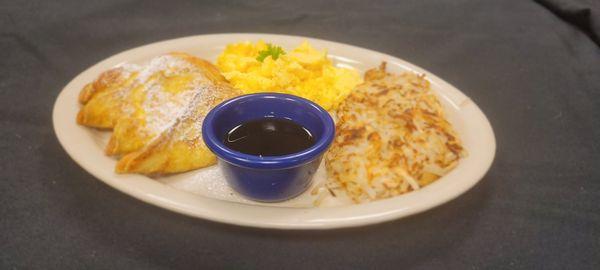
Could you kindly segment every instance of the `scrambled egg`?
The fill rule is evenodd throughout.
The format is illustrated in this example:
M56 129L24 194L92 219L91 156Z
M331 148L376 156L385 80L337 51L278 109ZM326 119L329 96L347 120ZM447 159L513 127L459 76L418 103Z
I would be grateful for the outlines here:
M335 109L339 104L361 80L357 71L351 69L335 67L328 58L326 52L316 50L306 41L288 53L278 51L274 54L264 57L264 54L273 48L281 49L260 41L254 44L246 42L228 45L217 60L217 65L225 77L234 87L242 90L245 94L261 92L275 92L291 94L306 98L317 103L328 110Z

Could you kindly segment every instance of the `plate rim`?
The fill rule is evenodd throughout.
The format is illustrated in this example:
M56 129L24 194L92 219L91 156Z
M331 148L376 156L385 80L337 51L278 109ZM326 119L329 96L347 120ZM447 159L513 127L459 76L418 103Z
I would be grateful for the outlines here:
M445 203L463 194L481 181L493 163L496 150L496 139L489 120L477 105L468 97L455 87L428 71L400 58L373 50L348 44L310 37L260 33L222 33L218 34L196 35L160 41L136 47L113 55L98 62L75 76L60 92L55 101L52 114L54 132L63 148L76 163L99 180L124 193L150 204L186 215L218 222L251 227L282 229L329 229L360 226L378 223L401 218L425 211ZM234 35L239 40L254 40L258 38L273 40L280 39L296 39L313 41L330 46L363 51L401 66L406 69L425 74L429 81L448 92L443 95L452 105L474 118L474 123L478 124L485 144L484 159L479 161L480 165L470 172L470 180L457 187L438 188L437 192L447 190L442 198L432 198L430 192L428 201L408 207L395 205L424 196L423 190L388 199L363 204L326 208L292 208L272 207L261 205L252 205L220 200L193 194L171 187L141 175L116 175L114 171L106 172L94 167L92 161L94 157L87 157L68 142L69 136L65 129L68 122L63 116L66 110L65 106L77 100L66 100L73 97L74 87L84 76L111 63L118 64L120 59L130 55L174 44L207 39L229 38ZM293 214L284 219L269 219L269 215L264 215L267 211L277 215ZM145 183L143 188L131 186L127 181ZM80 129L86 129L75 124L75 115L72 115L71 122ZM174 198L164 198L164 193L179 196ZM338 218L322 218L329 213ZM248 211L257 214L248 216ZM385 211L371 211L378 208ZM449 177L452 172L439 180ZM361 213L356 216L351 213ZM336 54L329 51L330 55Z

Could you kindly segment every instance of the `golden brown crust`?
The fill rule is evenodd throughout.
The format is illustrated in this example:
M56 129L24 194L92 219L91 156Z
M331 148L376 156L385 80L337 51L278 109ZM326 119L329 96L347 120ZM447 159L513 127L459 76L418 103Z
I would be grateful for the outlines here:
M115 124L111 138L105 150L108 155L124 155L138 150L159 134L167 126L162 126L178 117L178 111L184 112L187 105L190 101L191 95L199 91L205 91L206 97L215 94L212 89L223 86L228 86L226 80L212 64L204 60L185 53L174 52L167 55L173 58L166 59L171 67L163 67L165 71L154 76L153 86L146 86L147 90L141 93L134 93L131 104L135 110L132 114L120 118Z
M122 156L115 169L119 173L163 174L181 172L211 165L216 162L216 158L204 144L201 137L201 123L208 110L225 99L242 94L237 90L232 88L214 65L209 62L185 53L175 52L155 58L146 66L131 65L126 68L120 67L103 72L95 81L85 86L80 93L79 101L84 104L77 116L77 123L91 127L114 130L105 150L106 155Z
M97 94L102 92L106 90L110 87L113 87L122 83L125 81L125 74L123 74L123 68L118 67L104 72L93 82L85 85L81 91L79 95L79 102L82 104L86 104L90 100Z
M203 59L181 52L173 52L169 55L180 57L193 64L199 68L205 71L205 76L215 84L228 83L226 79L222 75L216 66L209 62Z
M136 73L127 71L122 67L117 67L104 72L93 82L86 85L80 92L78 99L83 106L78 113L77 118L77 123L85 126L103 129L112 129L118 118L123 115L123 107L127 98L127 93L130 89Z
M396 75L386 72L386 66L383 62L378 68L372 69L365 73L365 82L357 87L342 103L336 112L337 119L335 139L325 157L325 162L329 179L343 189L350 198L356 202L366 201L390 197L417 189L434 181L456 165L460 157L466 153L462 147L450 123L446 120L440 102L430 88L429 82L422 75L407 73Z
M216 158L203 142L201 131L202 121L210 109L226 99L235 97L241 93L237 90L226 85L222 85L213 89L213 93L210 94L210 98L198 95L192 101L189 106L189 113L177 119L174 125L160 134L160 135L141 149L126 155L117 163L116 172L121 173L138 173L154 175L157 174L165 174L183 172L212 165L216 163Z

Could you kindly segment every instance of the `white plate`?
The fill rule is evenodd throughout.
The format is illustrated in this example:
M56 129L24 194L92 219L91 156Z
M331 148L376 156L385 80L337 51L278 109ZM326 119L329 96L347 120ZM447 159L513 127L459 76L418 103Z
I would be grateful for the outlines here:
M144 201L176 212L220 222L248 226L285 229L324 229L357 226L382 222L421 212L444 203L460 195L476 184L484 175L493 161L496 145L492 129L487 119L475 103L454 87L432 74L412 64L392 56L354 46L305 37L265 34L218 34L187 37L155 43L123 52L98 63L77 76L62 90L55 104L53 114L54 129L60 142L69 155L83 168L112 187ZM77 125L75 119L80 106L77 100L78 93L85 84L94 80L101 72L124 62L142 63L156 56L172 51L182 51L213 61L227 44L249 40L256 41L260 39L292 49L306 39L318 49L326 49L336 65L355 68L361 72L379 65L381 61L386 61L390 72L412 71L425 74L433 89L439 96L450 121L454 126L469 153L454 170L434 183L414 192L393 198L363 204L326 207L311 207L309 195L304 195L297 199L280 204L257 204L239 197L228 188L216 167L208 168L157 180L140 175L121 175L113 173L116 160L103 154L107 134ZM317 179L325 178L322 169Z

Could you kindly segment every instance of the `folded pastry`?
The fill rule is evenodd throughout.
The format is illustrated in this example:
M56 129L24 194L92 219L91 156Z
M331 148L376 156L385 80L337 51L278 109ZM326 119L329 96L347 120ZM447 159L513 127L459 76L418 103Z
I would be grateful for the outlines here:
M178 53L155 58L146 69L146 71L140 73L140 77L149 76L142 88L137 88L132 91L128 110L131 112L119 119L114 126L114 132L106 148L106 153L110 155L122 155L138 150L172 124L182 113L186 112L187 105L198 92L203 92L225 82L216 68L204 60L185 54Z
M120 173L160 174L181 172L212 165L216 163L216 158L203 142L201 131L203 120L209 110L224 100L237 96L240 93L227 85L222 85L217 88L212 88L196 93L182 116L176 119L175 123L141 149L132 153L125 155L117 164L116 171Z
M142 86L137 79L139 72L138 66L128 65L111 69L103 73L92 83L85 86L80 93L79 100L84 106L79 112L77 116L77 122L82 125L104 129L111 129L119 118L124 114L129 94L134 88Z
M97 128L113 129L113 133L105 150L108 155L118 155L123 157L117 166L117 171L123 173L132 172L148 174L159 174L180 172L211 165L216 159L204 145L199 128L206 113L215 105L226 99L241 94L232 88L213 65L206 61L184 53L172 53L152 59L149 64L143 66L127 65L115 68L101 74L97 80L85 86L80 94L79 101L84 105L76 118L79 124Z

